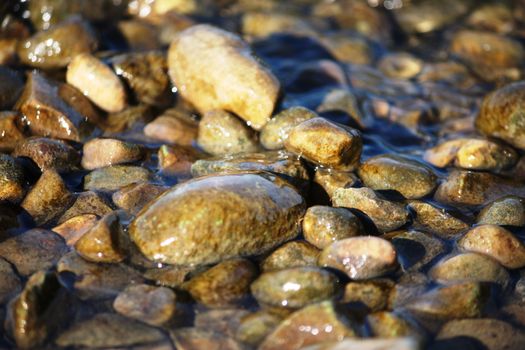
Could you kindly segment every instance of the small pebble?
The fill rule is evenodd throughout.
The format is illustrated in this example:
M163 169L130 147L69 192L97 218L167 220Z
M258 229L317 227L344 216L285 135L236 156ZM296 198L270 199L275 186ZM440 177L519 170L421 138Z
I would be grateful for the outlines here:
M82 215L76 216L64 221L64 222L53 228L52 227L52 231L58 234L63 237L66 242L67 246L74 246L77 241L98 222L98 216L91 214L84 214Z
M132 184L122 188L113 194L112 197L113 203L118 207L127 211L132 215L136 215L143 207L166 191L167 187L146 183L141 183L137 184Z
M151 177L150 172L145 168L137 166L119 165L114 165L103 168L95 169L84 177L84 190L96 190L115 191L120 189L123 187L136 183L144 183L149 181Z
M320 250L307 242L303 241L296 241L298 240L286 243L272 252L269 256L265 258L261 264L261 269L264 271L269 271L285 269L296 267L315 266L317 265L317 261Z
M115 139L108 139L96 138L85 143L83 147L82 166L84 169L91 170L108 166L135 162L143 158L144 153L144 148L140 145Z
M190 146L197 140L198 132L198 122L188 114L183 113L175 109L169 109L144 127L144 134L152 139L172 144L177 144L185 146Z
M292 107L282 111L276 115L265 125L260 134L260 141L264 148L271 150L276 150L284 148L284 141L287 139L292 128L304 121L314 118L319 116L315 112L303 107Z

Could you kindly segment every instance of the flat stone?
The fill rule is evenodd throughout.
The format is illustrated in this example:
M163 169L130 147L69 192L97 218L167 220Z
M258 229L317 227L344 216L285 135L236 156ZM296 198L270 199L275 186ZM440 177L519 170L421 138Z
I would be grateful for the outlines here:
M43 171L49 169L53 169L60 173L69 172L77 169L80 160L80 156L78 151L64 141L47 138L33 137L20 142L15 148L12 154L15 157L26 157L32 159L39 168Z
M23 198L25 194L25 178L23 168L10 156L6 154L0 154L0 200L15 203L19 203Z
M161 114L161 115L151 122L146 125L144 129L144 134L152 139L172 144L176 144L186 146L190 146L197 140L198 132L198 122L188 113L181 112L176 109L168 109Z
M287 150L298 155L323 167L331 168L339 170L351 171L357 167L360 159L362 147L362 142L360 133L356 130L351 128L333 123L323 118L318 117L307 120L297 125L290 130L289 135L284 143Z
M299 221L304 212L304 200L289 184L274 176L262 173L211 176L200 178L176 186L144 208L131 224L129 230L130 236L145 256L152 261L183 265L188 263L197 265L216 262L229 258L263 253L296 236L299 228ZM235 212L236 216L230 216L231 212Z
M67 188L61 176L54 170L50 169L43 172L35 185L31 189L24 199L21 205L32 217L36 224L40 225L54 221L66 210L73 200L73 196Z
M0 141L0 152L4 152L8 153L13 151L15 147L18 143L23 141L24 136L18 127L17 124L21 117L17 112L0 112L0 134L3 135Z
M358 174L365 186L372 188L374 190L394 190L402 194L405 198L414 199L424 197L433 191L437 184L437 177L430 168L419 162L396 155L387 154L373 157L365 161L358 169Z
M258 277L251 285L252 294L259 303L264 306L282 307L287 308L296 309L334 297L337 292L337 287L338 281L335 275L327 271L314 267L295 267L297 268L284 269L275 271L265 272Z
M179 88L181 95L198 109L202 113L215 109L229 110L248 122L252 128L259 130L267 123L274 109L280 88L280 84L270 71L264 67L253 57L247 44L242 41L238 36L215 27L208 25L196 25L180 33L171 44L168 53L168 64L170 77L175 86ZM220 56L221 69L217 69L217 60Z
M204 114L199 124L199 129L197 142L204 151L213 155L219 155L252 152L256 152L259 148L254 131L247 126L244 122L228 112L220 110L209 111Z
M503 226L515 226L520 227L525 225L525 205L521 197L508 196L496 200L490 203L481 210L477 217L477 224L491 224Z
M413 227L417 229L427 230L436 234L443 238L448 239L457 235L462 232L466 231L469 227L469 225L460 219L451 214L445 209L437 207L431 204L419 201L410 201L407 207L416 213L414 220Z
M458 242L458 246L464 250L468 251L481 253L490 256L504 266L510 269L515 269L525 267L525 245L513 234L509 231L497 225L480 225L468 231Z
M260 141L263 146L264 147L269 150L276 150L284 148L284 141L287 139L292 128L304 121L314 118L319 116L315 112L303 107L291 107L291 108L281 111L271 119L268 122L261 131L260 136Z
M262 261L261 268L264 271L269 271L285 269L296 267L311 266L316 266L318 257L320 250L307 242L303 241L291 241L274 250L271 254Z
M130 184L147 182L150 180L151 176L150 172L145 168L137 166L117 165L96 169L85 176L84 181L84 190L98 190L115 191Z
M357 236L363 233L363 226L357 217L351 212L344 208L334 208L327 206L313 206L308 209L304 217L302 225L303 233L306 240L318 248L323 249L332 243L339 240L351 237Z
M176 295L171 289L164 287L157 287L144 284L138 284L129 286L121 292L113 302L114 309L119 313L127 317L135 319L153 325L161 325L167 322L175 313L175 307Z
M365 187L361 188L340 188L335 190L332 198L332 202L335 207L343 207L357 209L366 214L373 222L379 231L384 232L388 232L396 229L404 225L408 219L408 212L403 204L384 199L371 189Z
M111 139L95 138L85 143L83 147L82 166L84 169L91 170L108 166L135 162L143 158L145 150L143 146L137 144L116 139Z
M393 270L397 267L397 256L393 245L389 242L381 238L370 236L358 237L347 238L333 243L324 249L319 257L318 265L326 267L331 267L340 270L345 273L352 279L358 280L374 278L385 274Z
M96 105L107 112L120 112L127 106L127 95L124 86L120 80L110 68L97 58L89 54L84 53L75 56L67 66L67 70L66 79L67 83L77 88Z

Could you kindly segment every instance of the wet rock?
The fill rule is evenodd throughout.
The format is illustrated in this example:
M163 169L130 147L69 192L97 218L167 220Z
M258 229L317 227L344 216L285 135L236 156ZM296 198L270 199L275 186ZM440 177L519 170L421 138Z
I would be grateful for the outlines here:
M84 136L89 133L92 128L83 116L72 108L58 96L58 84L49 80L36 71L29 74L24 90L15 107L23 116L22 120L32 135L42 136L62 139L66 140L79 141Z
M346 339L339 342L327 343L304 348L303 350L341 350L348 349L371 350L381 350L385 349L394 350L417 350L421 348L417 341L412 338L406 337L397 337L399 338L383 339L378 338L374 339Z
M489 318L473 319L454 320L447 323L442 327L437 336L438 340L452 339L458 337L469 337L478 340L489 350L499 350L521 348L525 346L525 336L522 331L503 321Z
M162 268L155 267L147 270L143 274L146 279L153 281L158 285L173 288L177 288L181 286L187 279L189 275L195 268L191 267L179 266L167 266Z
M422 320L429 319L432 323L436 322L462 318L473 318L481 316L483 308L487 301L488 295L487 286L476 282L465 282L439 287L413 299L405 307L409 312L417 318Z
M429 274L431 278L441 283L469 281L480 282L493 282L501 285L505 288L510 281L508 272L496 261L485 255L474 253L464 253L445 258L432 268Z
M461 138L448 141L426 151L424 156L426 161L438 167L446 167L453 164L457 167L465 169L484 170L493 170L497 171L508 168L515 164L518 159L518 155L512 148L487 140Z
M82 215L76 216L64 221L64 222L53 228L52 227L52 231L58 234L63 237L66 242L67 246L72 246L87 232L97 223L98 219L97 215L89 214L84 214Z
M337 89L330 90L324 97L320 105L315 110L320 113L327 112L342 112L347 114L355 123L361 127L365 127L363 121L364 118L360 110L357 98L352 92L346 89L342 89L336 88Z
M252 11L242 14L242 32L244 37L266 38L272 35L286 33L298 35L306 35L315 33L314 28L314 21L309 21L303 17L294 14L263 11ZM315 20L315 24L319 23Z
M349 188L353 186L357 180L357 176L351 172L344 172L336 171L329 169L317 168L315 172L314 181L323 188L330 198L332 198L336 190L340 188Z
M170 176L175 176L179 178L191 178L191 166L205 155L192 147L186 146L174 145L172 146L164 145L159 148L158 155L159 168L163 174L166 174Z
M164 336L160 330L123 316L116 314L104 313L100 313L87 320L78 322L58 336L56 340L56 344L62 347L88 347L95 348L124 347L141 344L153 343L164 339Z
M11 109L16 102L20 95L23 89L24 83L21 77L14 71L4 66L0 66L0 109L5 110Z
M127 98L124 86L120 80L110 68L97 58L89 54L81 54L74 57L67 67L66 82L77 88L96 105L107 112L120 112L127 106Z
M245 317L249 314L249 311L237 308L232 309L217 309L198 313L195 317L194 324L196 328L212 331L229 336L230 337L235 338L235 334L241 322L241 319Z
M130 106L120 112L108 114L103 127L106 132L110 134L132 130L136 130L138 131L144 128L145 124L151 121L154 116L154 112L151 106L141 104L136 106Z
M92 191L86 191L78 194L74 202L70 208L62 215L58 221L59 224L63 223L68 220L77 216L87 214L91 214L100 217L112 212L113 208L110 203L102 194Z
M152 24L142 20L136 20L133 19L129 20L120 20L117 25L120 33L121 33L125 40L128 48L132 51L143 51L160 49L161 45L159 37L159 28Z
M290 130L289 136L284 142L287 150L300 156L321 166L341 170L350 171L356 168L359 162L362 148L362 142L360 133L356 130L351 128L335 124L323 118L314 118L305 121L297 125Z
M138 184L132 184L121 189L113 194L112 197L113 202L118 207L127 211L134 216L148 203L158 197L168 189L166 187L147 183L140 183Z
M423 61L416 57L411 54L404 52L400 52L398 53L394 53L388 54L381 58L378 64L378 69L386 76L390 78L401 79L410 79L414 77L421 72L423 65Z
M265 337L273 331L279 324L282 320L279 316L263 310L248 315L242 318L236 332L235 338L244 343L256 347L263 341Z
M364 64L362 65L370 64L374 58L374 52L370 42L363 37L350 32L343 31L339 32L323 34L319 40L326 49L339 61L351 64Z
M84 169L91 170L108 166L129 163L137 161L143 157L145 152L144 148L140 145L116 139L108 139L96 138L85 143L83 147L82 166Z
M84 181L84 190L98 190L115 191L130 184L147 182L151 177L150 172L145 168L137 166L117 165L96 169L85 176Z
M72 195L66 186L60 175L55 171L50 169L43 172L37 182L25 197L21 205L32 217L36 224L40 225L51 222L64 212L73 199Z
M33 137L25 140L16 146L12 154L15 157L26 157L32 159L39 168L43 171L50 169L54 169L58 173L69 172L76 169L80 160L80 155L74 148L63 141L46 138L41 138Z
M508 196L496 200L484 207L479 214L477 218L477 224L491 224L503 226L507 225L510 226L525 226L525 206L522 198L512 196Z
M85 120L99 127L103 127L105 122L103 112L99 109L77 88L67 83L63 83L58 86L58 96L68 105L83 116ZM96 128L90 136L98 135L98 130Z
M525 149L525 127L523 127L523 103L524 97L523 92L524 82L516 82L500 88L485 96L479 113L475 122L476 128L485 135L501 139L521 149Z
M307 306L292 314L279 324L279 325L273 332L268 335L259 347L260 350L280 349L285 350L296 349L300 349L309 345L317 344L330 341L340 341L348 337L352 338L356 336L355 330L336 313L335 306L330 300Z
M365 187L361 188L340 188L336 190L332 198L332 202L334 206L358 209L367 215L373 222L380 231L385 232L391 231L404 225L408 219L408 213L403 204L384 199L371 189Z
M260 142L267 150L275 150L284 148L284 141L287 139L292 128L304 121L314 118L319 116L315 112L303 107L292 107L282 111L269 120L267 124L262 129L260 135Z
M480 205L508 195L525 196L525 188L521 182L510 179L503 178L489 173L455 170L450 172L445 182L440 185L435 193L434 198L440 202L455 205Z
M343 208L334 208L327 206L313 206L308 209L303 219L302 227L304 236L306 240L321 250L334 242L342 239L357 236L363 233L363 228L361 223L357 217L348 210Z
M393 312L378 312L367 315L366 319L367 323L370 328L373 337L382 338L391 338L410 337L417 338L423 336L422 331L413 327L409 322Z
M165 56L159 52L148 52L146 53L136 53L120 55L112 58L111 63L116 73L123 78L133 91L137 100L148 105L161 106L159 107L170 105L173 101L173 96L167 71L167 64Z
M157 287L144 284L138 284L129 286L118 295L113 304L114 309L119 313L127 317L135 319L153 325L161 325L168 321L175 313L175 305L176 295L171 289L164 287Z
M395 155L386 154L370 158L359 167L358 174L365 185L375 190L394 190L400 193L406 198L414 199L424 197L434 190L437 184L437 178L430 168L416 161Z
M92 263L83 259L73 251L63 256L59 261L57 265L57 271L61 274L74 274L74 280L73 287L76 295L82 300L100 300L113 298L129 284L143 283L144 279L138 272L122 264L108 264Z
M28 276L39 270L50 268L55 265L62 255L66 253L68 249L63 239L58 235L53 232L42 229L33 229L11 238L7 239L0 243L0 256L14 265L19 273L24 276Z
M68 306L63 297L63 292L54 272L38 271L30 277L21 293L11 301L8 311L8 319L6 326L19 348L36 348L40 347L51 333L56 330L58 322L63 319L64 312Z
M299 220L304 212L304 200L293 188L281 179L262 174L238 174L204 177L178 185L147 206L131 224L129 229L130 235L144 255L150 260L175 264L200 264L211 263L232 257L263 253L298 234ZM236 212L235 217L230 216L231 212Z
M0 154L0 200L16 203L20 202L23 198L25 193L25 178L23 168L18 164L15 161L12 157L6 154Z
M11 297L20 292L22 288L22 284L19 278L9 262L3 259L0 259L0 280L3 282L0 286L0 304L6 303Z
M23 141L24 137L23 133L19 129L17 125L18 120L20 120L20 115L15 112L0 112L0 134L3 135L0 141L0 152L12 152L15 147L18 143Z
M168 109L153 121L147 124L143 131L145 135L155 140L186 146L191 146L198 136L198 122L191 116L173 109Z
M447 239L455 236L459 233L468 229L469 225L460 219L452 215L446 210L421 201L410 201L408 207L415 212L415 216L413 226L416 229L420 229L427 230L436 234L443 238Z
M352 279L359 280L372 278L381 276L393 270L397 267L397 259L396 252L393 245L389 242L381 238L370 236L364 237L353 237L334 242L323 250L319 258L318 264L321 266L330 267L340 270L347 274Z
M514 15L512 7L504 3L488 3L476 7L468 17L467 22L469 25L477 29L485 30L503 34L511 32L515 27Z
M316 266L318 257L320 251L312 245L303 241L292 241L285 244L273 251L261 264L261 269L264 271L269 271L285 269L296 267L311 266Z
M74 56L84 53L90 53L95 51L98 45L97 40L92 30L87 23L83 21L78 17L74 17L55 26L45 31L38 32L28 39L19 43L18 50L18 56L23 64L41 69L51 69L64 68L70 63Z
M177 349L184 350L200 349L219 350L241 350L242 348L240 344L232 338L217 332L195 328L184 328L173 331L172 338Z
M388 309L394 309L407 304L427 291L430 281L426 275L420 272L408 272L400 277L398 281L392 289L389 298Z
M344 294L341 301L344 303L351 303L366 307L371 312L375 312L386 309L390 292L394 285L392 281L385 279L376 279L367 281L351 282L346 285L344 290Z
M209 307L225 307L237 304L247 297L249 293L249 286L256 277L257 273L255 266L250 261L243 259L225 260L188 281L185 287L196 301Z
M119 236L123 235L120 221L116 213L114 212L103 217L75 243L75 249L80 256L85 259L92 262L107 263L117 263L122 261L125 257L119 242Z
M214 155L233 154L238 153L255 152L259 149L255 133L242 121L226 111L217 110L206 112L203 116L199 124L198 138L197 141L200 147L206 152Z
M293 155L284 151L267 151L269 152L236 154L235 156L224 156L198 160L191 166L191 172L194 177L198 177L211 174L222 173L252 171L266 171L281 175L287 180L301 189L306 187L309 181L309 176L308 171L299 159Z
M468 231L458 242L458 246L465 250L485 254L491 257L507 268L512 269L516 269L525 266L525 245L515 236L509 231L497 225L480 225Z
M265 272L254 281L250 287L253 295L260 305L296 309L301 308L309 304L316 303L327 299L331 299L337 292L338 279L332 273L315 267L297 267L294 268Z
M171 44L168 54L168 60L169 74L174 85L178 87L181 95L197 108L202 113L215 109L229 110L245 120L254 129L259 130L267 123L273 111L278 95L280 86L278 81L269 70L256 61L249 51L249 47L238 37L221 29L207 25L197 25L186 30L179 34ZM221 69L217 69L216 63L217 57L221 57Z

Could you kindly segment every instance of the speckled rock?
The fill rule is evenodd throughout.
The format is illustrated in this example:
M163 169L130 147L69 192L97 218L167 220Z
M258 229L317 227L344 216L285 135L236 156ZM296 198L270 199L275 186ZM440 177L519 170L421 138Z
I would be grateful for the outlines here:
M155 52L123 54L112 58L111 63L116 73L123 78L133 91L137 100L145 104L163 107L169 105L173 102L173 95L171 91L171 86L167 72L167 62L164 54Z
M161 340L165 337L161 331L145 324L117 314L105 313L100 313L87 320L78 322L73 325L58 336L56 340L57 345L63 347L88 347L95 348L126 347L141 344L153 343Z
M364 187L362 188L340 188L335 191L332 200L333 205L337 207L342 207L358 209L367 215L373 222L380 231L385 232L391 231L404 225L408 219L408 212L403 204L384 199L371 189Z
M23 92L18 101L15 107L23 116L23 121L32 135L42 136L75 141L80 141L91 129L90 125L82 115L72 108L63 100L59 97L57 84L46 78L41 74L35 71L30 73Z
M496 200L490 203L482 209L478 215L477 220L477 224L491 224L503 226L507 225L510 226L525 226L525 208L524 201L521 197L508 196Z
M361 223L357 217L348 210L343 208L334 208L327 206L313 206L308 209L304 217L302 225L303 233L306 240L321 250L334 242L342 239L357 236L363 233L363 228Z
M284 148L284 141L287 139L292 128L304 121L314 118L319 116L315 112L303 107L292 107L282 111L273 117L264 127L261 131L260 139L261 144L268 150L275 150Z
M84 190L101 190L114 191L134 183L144 183L151 179L151 173L145 168L136 166L116 165L94 170L85 176L84 181Z
M255 347L259 345L264 339L268 335L277 327L282 320L280 317L267 311L262 310L262 311L255 312L245 316L241 319L236 332L235 338L244 343Z
M144 148L140 145L116 139L108 139L96 138L86 142L83 146L82 167L87 170L91 170L108 166L129 163L140 160L143 156L145 152Z
M153 325L161 325L170 319L175 314L175 305L176 295L171 289L164 287L157 287L144 284L138 284L129 286L119 294L113 303L114 309L119 313L127 317L135 319Z
M23 168L18 164L15 161L12 157L6 154L0 154L0 200L16 203L20 202L23 198L25 194L25 178Z
M504 146L498 143L487 140L461 138L447 141L425 152L425 160L438 167L445 167L451 165L453 162L456 167L467 169L482 170L493 170L497 171L508 168L515 164L518 159L517 153L510 147Z
M282 180L272 175L261 173L202 177L176 186L143 209L130 226L129 231L131 237L145 256L154 261L176 264L202 264L215 262L232 257L262 253L298 235L299 221L304 212L304 200L292 187ZM232 211L237 215L231 216Z
M516 82L500 88L485 96L479 113L475 122L476 128L485 135L501 139L521 149L525 149L525 128L523 125L524 94L523 89L525 86L525 82Z
M354 129L333 123L323 118L312 118L301 123L292 128L289 132L289 136L284 143L287 150L319 165L325 167L348 171L354 170L358 164L360 159L362 147L362 142L360 133Z
M79 153L71 146L64 141L46 138L33 137L25 140L16 146L12 154L15 157L26 157L32 159L42 171L49 169L53 169L60 173L75 170L78 166L80 159Z
M336 171L329 169L317 168L315 173L314 180L316 184L320 185L329 197L332 198L336 190L340 188L350 188L355 184L357 180L357 176L352 172L344 172Z
M230 113L222 110L213 110L205 113L200 121L197 141L200 147L205 151L213 155L233 154L247 152L256 152L258 148L257 138L253 130L248 127L245 123Z
M95 35L89 25L78 17L74 17L45 31L38 32L28 39L19 43L18 50L18 55L23 64L42 69L54 69L66 67L76 55L84 53L90 53L96 50L98 45Z
M297 350L310 345L331 341L340 341L346 338L356 337L356 333L351 327L349 323L344 320L336 313L335 306L330 300L307 306L293 313L283 321L279 325L273 332L268 335L259 347L260 350L270 350L274 349L287 350Z
M233 259L224 261L194 277L187 282L185 288L192 296L196 301L209 307L225 307L237 304L247 297L250 285L257 275L257 269L249 260L243 259Z
M59 215L63 213L73 200L73 196L67 188L61 176L55 170L45 170L36 183L25 197L21 205L32 217L37 225L41 225L57 219Z
M24 276L28 276L39 270L50 268L55 265L62 255L68 251L64 241L60 236L53 232L42 229L32 229L14 237L5 240L0 243L0 256L15 266L18 272Z
M22 284L20 279L14 270L9 262L3 259L0 259L0 280L3 282L0 286L0 303L5 303L12 297L21 291L23 285Z
M266 306L281 307L295 309L301 308L309 304L316 303L334 297L337 292L337 285L338 281L335 275L327 271L314 267L297 267L294 268L265 272L251 284L250 288L254 297L261 305Z
M480 225L468 231L458 242L458 246L465 250L485 254L493 258L505 267L512 269L516 269L525 266L525 245L513 234L509 231L497 225Z
M445 209L437 207L431 204L419 201L410 201L407 207L415 212L415 216L413 226L417 229L427 230L436 234L443 238L447 239L455 236L461 232L466 231L469 227L469 225L460 219L452 215Z
M52 231L58 234L63 237L66 242L67 246L72 246L88 231L96 224L99 219L96 215L90 214L82 214L84 215L75 216L52 228Z
M318 257L320 250L307 242L303 241L291 241L274 250L271 254L262 261L261 268L264 271L269 271L292 268L295 267L312 266L316 266Z
M393 270L397 267L397 259L396 252L393 245L386 240L376 237L368 236L362 237L353 237L334 242L323 250L319 258L318 265L330 267L343 271L352 279L368 279L381 276Z
M198 133L198 123L192 115L182 112L176 109L167 109L166 111L154 120L146 125L144 129L144 134L152 139L185 146L191 146L193 142L197 139Z
M11 112L8 111L4 112L0 112L0 132L3 136L0 140L0 152L12 152L15 147L18 143L23 141L24 136L20 130L17 125L17 121L21 119L21 116L16 112Z
M235 35L218 28L208 25L197 25L186 30L179 34L171 44L168 54L168 60L169 74L174 85L178 87L181 95L191 103L202 113L215 109L222 109L231 111L248 122L252 128L259 130L268 122L274 109L280 88L280 84L270 71L259 63L251 54L248 45ZM217 69L217 60L220 56L221 69Z
M468 281L489 282L493 282L506 287L510 281L509 275L505 268L501 266L498 262L485 255L474 253L463 253L454 256L445 258L432 268L429 273L429 276L440 283Z
M348 283L345 287L343 296L341 300L344 303L360 304L365 307L371 312L375 312L386 309L390 292L394 285L394 283L387 279L378 279L374 280L353 282Z
M146 183L140 183L138 184L132 184L122 188L113 194L112 197L113 202L118 207L127 211L134 216L147 204L159 196L167 190L167 187L163 186Z
M124 86L120 80L110 68L97 58L89 54L84 53L75 56L67 66L66 82L77 88L97 106L108 112L120 112L127 106L127 95Z
M473 338L481 342L484 347L488 350L494 350L517 349L525 347L525 335L522 330L518 329L506 322L499 320L486 318L480 319L472 319L454 320L447 323L443 326L437 335L437 340L442 340L460 337L468 337Z
M87 191L78 193L74 202L63 214L58 221L59 224L63 223L68 220L77 216L87 214L91 214L100 217L112 212L113 208L110 202L103 193L92 191Z
M376 190L394 190L400 193L406 198L412 199L424 197L430 193L437 186L437 178L430 168L419 162L396 155L387 154L370 158L361 165L358 170L358 175L366 186Z
M75 243L75 249L81 257L89 261L101 263L118 263L125 259L125 255L122 250L121 244L118 237L122 235L122 227L116 211L103 217Z

